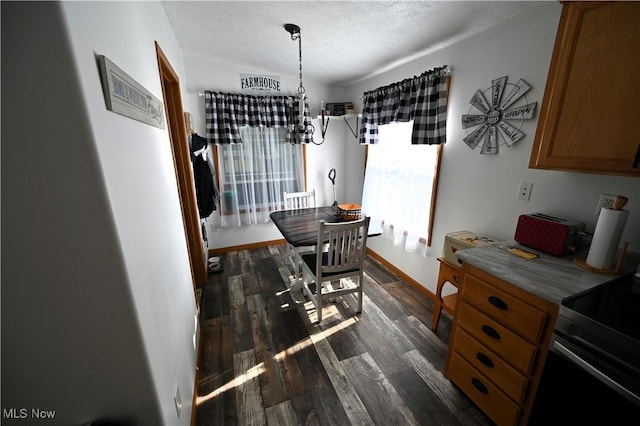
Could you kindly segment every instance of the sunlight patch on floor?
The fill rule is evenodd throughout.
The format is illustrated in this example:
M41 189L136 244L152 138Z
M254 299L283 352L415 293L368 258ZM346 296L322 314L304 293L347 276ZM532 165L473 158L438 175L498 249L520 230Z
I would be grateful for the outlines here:
M300 341L286 349L275 354L273 358L277 361L282 361L288 356L292 356L296 353L309 347L335 333L337 333L358 322L358 318L354 317L345 320L324 330L320 329L311 336ZM226 392L236 388L245 383L263 374L266 370L263 362L249 369L224 385L219 387L213 391L206 395L197 397L196 401L196 405L204 403L221 395Z
M342 330L357 323L358 321L358 317L351 317L343 321L324 330L318 327L316 331L309 336L314 344L325 338ZM325 316L324 312L322 316Z
M291 356L298 352L311 346L316 342L342 330L356 323L358 319L351 318L329 328L318 333L316 339L310 337L298 342L294 345L274 355L274 360L281 361L288 356Z
M264 363L260 363L235 378L222 386L221 386L208 394L203 396L198 396L196 400L196 405L200 404L215 398L220 395L241 385L257 377L262 374L266 371Z

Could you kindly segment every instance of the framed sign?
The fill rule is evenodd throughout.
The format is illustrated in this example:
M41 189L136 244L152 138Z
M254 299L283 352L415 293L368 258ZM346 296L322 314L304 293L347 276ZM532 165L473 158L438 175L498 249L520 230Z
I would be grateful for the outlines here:
M163 102L154 96L147 90L116 65L103 55L99 55L100 70L104 95L107 109L113 112L144 123L163 129L165 128L165 121L163 107Z

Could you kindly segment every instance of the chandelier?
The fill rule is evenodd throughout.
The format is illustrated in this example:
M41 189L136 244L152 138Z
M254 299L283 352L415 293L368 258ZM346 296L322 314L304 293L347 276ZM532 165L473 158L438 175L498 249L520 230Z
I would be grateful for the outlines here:
M289 32L293 41L298 41L299 61L299 76L298 99L298 117L296 126L296 118L294 112L294 99L289 99L289 112L287 132L291 138L291 143L296 144L301 143L305 136L309 135L312 142L318 145L322 144L324 141L325 134L329 119L327 118L325 123L324 110L322 112L322 141L316 142L313 138L315 128L309 119L308 124L305 119L305 109L306 95L303 83L302 64L302 52L301 31L299 26L294 24L289 23L284 25L285 30Z

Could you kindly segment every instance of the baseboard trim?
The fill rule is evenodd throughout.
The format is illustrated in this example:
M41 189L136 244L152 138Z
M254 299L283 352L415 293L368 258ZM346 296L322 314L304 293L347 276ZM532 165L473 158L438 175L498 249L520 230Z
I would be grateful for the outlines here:
M202 323L199 307L198 309L198 340L196 352L196 359L194 383L192 398L191 414L190 421L190 426L196 426L197 422L198 389L200 380L200 366L201 358L200 354L201 350L202 332Z
M273 240L254 243L218 248L208 250L209 256L221 254L236 251L247 250L251 250L255 249L262 248L274 245L281 245L286 243L286 240L282 239L277 240Z

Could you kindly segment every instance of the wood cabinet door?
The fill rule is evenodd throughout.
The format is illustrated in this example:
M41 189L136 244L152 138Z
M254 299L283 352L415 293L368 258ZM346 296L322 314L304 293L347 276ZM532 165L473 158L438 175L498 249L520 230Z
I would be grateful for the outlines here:
M640 2L565 2L563 7L531 157L529 168L577 171L593 173L640 176L640 86Z

